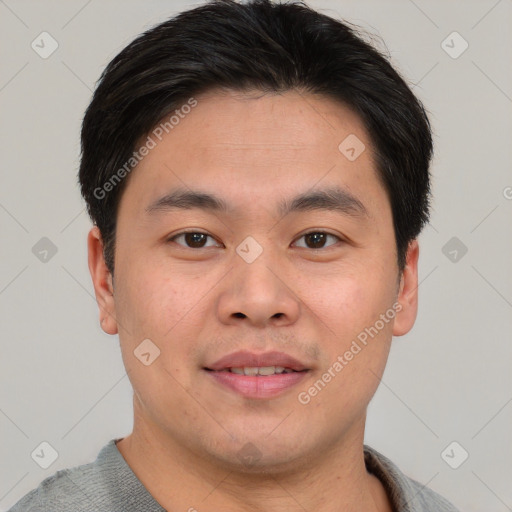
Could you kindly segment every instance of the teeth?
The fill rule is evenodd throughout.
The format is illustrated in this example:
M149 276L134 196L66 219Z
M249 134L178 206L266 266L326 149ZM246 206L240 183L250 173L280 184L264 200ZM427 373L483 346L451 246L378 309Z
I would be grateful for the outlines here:
M258 376L256 375L267 376L277 374L288 373L292 373L294 370L278 366L270 366L266 367L246 367L230 368L231 372L236 374L250 376Z
M271 367L259 367L261 368L257 369L257 373L260 375L271 375L275 374L275 367L273 366L269 366Z

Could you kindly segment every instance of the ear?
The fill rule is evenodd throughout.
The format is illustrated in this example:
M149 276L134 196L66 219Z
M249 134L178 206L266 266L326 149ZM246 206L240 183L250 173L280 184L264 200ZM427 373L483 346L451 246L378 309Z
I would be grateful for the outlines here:
M103 244L99 227L95 226L89 231L88 238L88 264L94 287L96 298L99 308L100 324L104 332L112 335L117 334L118 330L115 313L115 303L112 276L106 265L103 252Z
M418 269L419 247L417 240L412 240L409 245L406 256L406 264L401 277L397 301L399 304L394 322L393 331L393 336L401 336L410 331L414 324L417 316L418 296Z

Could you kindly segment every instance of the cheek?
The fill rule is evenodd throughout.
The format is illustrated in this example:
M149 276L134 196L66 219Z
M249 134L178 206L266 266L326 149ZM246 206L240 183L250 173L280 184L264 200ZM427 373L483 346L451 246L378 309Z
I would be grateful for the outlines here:
M204 284L199 279L187 277L178 271L171 272L168 268L148 265L139 269L134 265L120 277L121 286L116 297L116 311L118 320L122 325L120 331L124 327L130 337L140 336L164 339L172 335L173 331L179 328L182 323L187 323L187 319L196 315L197 307L203 294Z
M188 279L186 283L181 275L164 276L160 270L152 272L137 272L134 267L130 275L123 274L122 283L130 283L119 290L119 308L116 299L117 320L122 327L119 331L123 361L134 389L143 404L148 405L149 410L157 410L161 407L179 407L185 416L194 414L188 403L191 399L182 389L190 387L190 380L186 370L192 363L194 346L189 340L194 340L200 325L197 315L205 315L204 304L198 300L204 293L198 281ZM141 354L150 353L145 363Z
M318 401L328 407L329 400L333 400L343 409L357 408L368 402L375 391L382 375L389 352L393 322L388 318L381 320L381 315L386 314L392 306L394 296L390 275L380 274L362 268L359 273L354 270L350 275L346 271L343 278L331 279L329 283L316 288L316 293L309 296L311 308L321 321L317 323L318 343L322 345L327 357L323 371L332 374L325 377L329 379L334 375L328 392Z
M212 303L207 291L214 285L202 275L189 275L175 268L171 274L168 268L161 268L151 271L137 271L134 265L130 275L123 275L121 282L130 284L119 290L119 309L116 305L118 322L123 327L119 329L124 362L138 375L147 371L134 356L134 352L143 340L149 339L157 348L159 355L154 364L161 373L159 378L151 376L149 381L144 379L137 384L147 389L151 386L158 387L160 379L169 379L171 374L185 385L189 383L189 376L184 368L190 368L198 358L195 352L197 339L200 339L205 320L211 313Z
M316 280L316 284L313 288L310 283L302 288L307 292L303 295L305 304L324 322L325 326L330 328L331 334L343 340L355 336L366 327L374 324L381 314L386 312L392 303L393 295L390 291L389 279L379 279L375 273L366 270L360 273L339 273L338 277L331 275L322 280Z
M376 390L385 367L391 342L392 321L383 322L379 316L386 313L392 305L392 298L386 285L377 285L373 282L364 282L354 278L345 280L332 290L328 299L317 300L315 310L321 321L317 329L318 341L326 355L325 363L312 385L315 389L309 388L314 394L316 389L322 389L312 401L315 413L320 415L323 410L329 411L329 423L343 424L351 413L355 419L364 411Z

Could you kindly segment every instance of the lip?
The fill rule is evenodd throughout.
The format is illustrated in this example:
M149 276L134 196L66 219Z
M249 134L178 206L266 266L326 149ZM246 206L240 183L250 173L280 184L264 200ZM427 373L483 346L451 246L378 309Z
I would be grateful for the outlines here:
M253 352L242 350L226 355L212 364L207 366L207 369L218 371L230 368L251 367L257 367L280 366L300 372L304 370L310 370L307 366L288 354L280 352L274 351L257 354Z
M258 399L266 399L278 396L298 384L309 372L310 368L288 354L273 351L259 354L247 351L239 351L223 357L214 363L202 369L218 383L247 398ZM279 366L294 370L294 372L262 376L250 376L224 371L230 368L253 367L265 367L267 366Z
M251 376L241 375L225 371L212 371L202 370L218 383L246 398L257 399L267 399L275 397L294 387L308 375L310 371L304 371L289 373L277 374L266 376Z

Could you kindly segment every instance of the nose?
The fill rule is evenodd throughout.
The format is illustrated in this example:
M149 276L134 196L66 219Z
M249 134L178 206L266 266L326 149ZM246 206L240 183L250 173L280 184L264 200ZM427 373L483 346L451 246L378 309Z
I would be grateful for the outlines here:
M292 289L293 283L292 279L276 259L272 258L264 251L253 263L248 263L235 255L235 267L223 281L219 294L217 304L217 310L220 321L225 324L235 325L246 324L256 327L281 326L290 325L296 322L300 315L301 303L296 291Z

